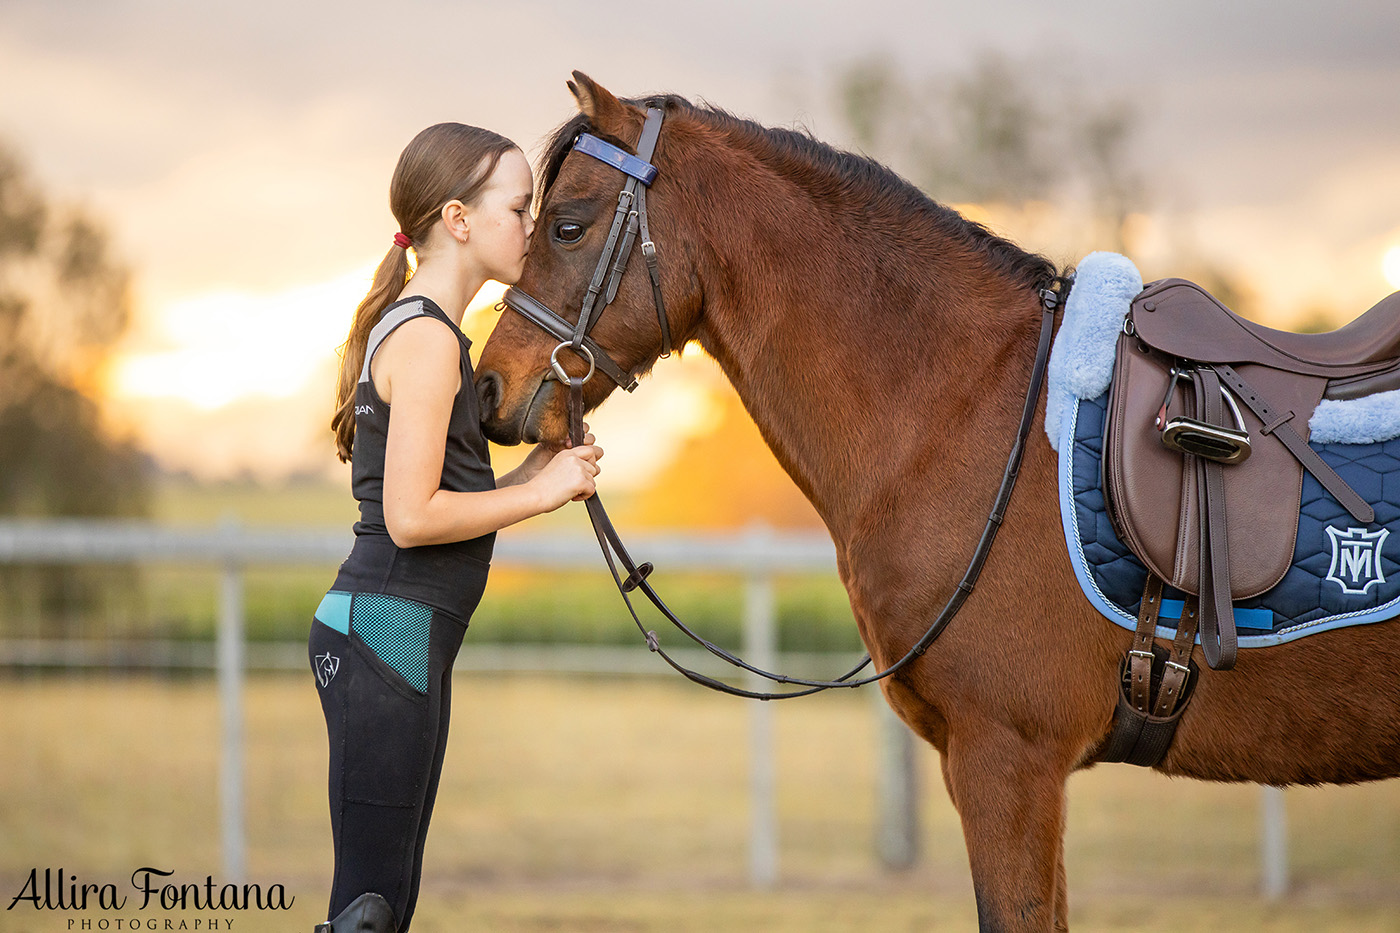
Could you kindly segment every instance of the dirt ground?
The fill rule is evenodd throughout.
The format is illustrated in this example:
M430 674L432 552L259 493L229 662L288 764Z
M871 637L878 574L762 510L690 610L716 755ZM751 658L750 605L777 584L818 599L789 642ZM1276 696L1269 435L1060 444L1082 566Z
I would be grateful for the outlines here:
M821 696L775 707L779 837L778 882L760 891L748 884L750 704L673 681L518 675L459 675L455 683L453 731L427 853L415 931L926 931L975 929L976 919L960 828L940 782L934 753L921 751L920 861L905 873L884 871L874 855L876 763L874 695ZM1071 781L1067 855L1075 930L1400 931L1400 782L1286 791L1291 892L1274 904L1259 896L1259 788L1170 780L1122 765L1096 768ZM130 895L130 875L143 865L173 871L172 881L221 884L217 689L212 680L67 676L0 680L0 891L5 905L23 891L31 871L62 870L86 883L113 883ZM323 917L332 868L325 785L326 745L320 711L309 675L253 676L246 685L247 879L266 888L280 883L293 903L289 911L116 910L36 910L28 899L0 912L0 932L32 933L79 929L83 919L156 930L201 918L233 920L232 930L305 930Z

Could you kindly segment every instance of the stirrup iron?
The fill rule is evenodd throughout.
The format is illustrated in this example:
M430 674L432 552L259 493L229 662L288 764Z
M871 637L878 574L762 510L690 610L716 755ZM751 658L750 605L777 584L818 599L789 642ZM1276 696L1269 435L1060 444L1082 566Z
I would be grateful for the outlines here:
M1163 445L1170 449L1226 464L1238 464L1247 460L1251 452L1250 439L1239 408L1230 390L1222 385L1220 391L1233 417L1236 427L1231 428L1184 416L1166 417L1166 410L1177 382L1186 371L1174 366L1171 371L1171 380L1157 419Z

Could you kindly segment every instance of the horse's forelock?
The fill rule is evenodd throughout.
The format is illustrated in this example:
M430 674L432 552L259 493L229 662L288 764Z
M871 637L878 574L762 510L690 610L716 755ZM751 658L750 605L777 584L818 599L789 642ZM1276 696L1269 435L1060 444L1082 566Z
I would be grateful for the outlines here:
M633 144L619 137L612 129L596 126L585 113L578 112L556 129L547 142L540 160L540 177L541 181L539 199L541 204L556 180L563 162L579 134L586 132L630 152L634 151ZM661 109L669 116L681 109L699 112L697 108L684 98L673 94L661 94L642 98L621 99L621 103L634 107L640 116L649 106Z

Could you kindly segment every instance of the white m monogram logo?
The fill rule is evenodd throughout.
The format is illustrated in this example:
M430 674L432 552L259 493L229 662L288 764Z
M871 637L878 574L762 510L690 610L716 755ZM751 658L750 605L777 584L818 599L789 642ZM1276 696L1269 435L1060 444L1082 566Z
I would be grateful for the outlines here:
M1329 525L1325 529L1331 544L1331 560L1326 580L1337 583L1345 594L1364 595L1371 586L1386 582L1380 559L1382 546L1389 534L1388 528L1370 533L1361 528L1349 528L1344 531Z

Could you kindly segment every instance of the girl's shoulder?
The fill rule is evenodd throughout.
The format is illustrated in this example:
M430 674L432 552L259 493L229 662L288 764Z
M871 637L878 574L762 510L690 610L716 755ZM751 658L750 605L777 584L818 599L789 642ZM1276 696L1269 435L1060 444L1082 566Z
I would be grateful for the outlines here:
M419 338L444 343L450 346L466 348L470 346L470 341L432 299L422 296L407 296L392 303L383 310L369 340L371 355L393 335L401 331L424 335ZM425 319L438 321L443 327L437 327L424 323Z
M409 297L387 307L377 328L385 328L381 333L371 335L371 348L366 360L366 375L383 400L386 378L390 384L405 379L439 389L452 389L449 395L456 392L460 385L465 337L459 339L460 331L429 298Z

